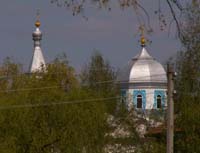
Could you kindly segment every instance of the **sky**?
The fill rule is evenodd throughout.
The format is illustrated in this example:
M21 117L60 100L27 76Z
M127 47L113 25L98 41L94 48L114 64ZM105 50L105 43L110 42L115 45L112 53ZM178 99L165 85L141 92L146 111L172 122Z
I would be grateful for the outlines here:
M10 0L1 0L0 11L0 18L1 22L0 27L0 34L1 38L0 49L0 62L1 64L6 57L12 57L17 62L23 64L26 72L30 64L33 52L33 48L32 33L35 29L34 25L36 18L37 9L40 9L40 17L41 25L40 29L43 33L42 48L45 59L47 63L52 61L56 57L64 53L67 55L70 64L79 72L85 63L87 63L94 50L98 50L110 63L114 67L119 68L123 67L133 57L142 50L138 41L140 38L138 29L139 25L138 21L133 9L122 10L115 4L111 4L111 12L104 9L97 9L93 6L88 6L84 14L87 16L88 20L85 20L81 15L73 16L71 11L62 7L58 7L54 4L50 4L50 0L20 0L16 1ZM153 42L147 45L148 52L155 58L162 63L165 63L170 56L175 56L177 51L180 50L180 44L176 36L176 31L174 23L173 23L169 33L168 27L165 31L160 31L158 17L153 13L157 8L157 1L147 1L142 5L148 10L150 17L151 15L150 22L154 32L146 37ZM171 19L171 15L167 7L164 3L162 7L168 23Z

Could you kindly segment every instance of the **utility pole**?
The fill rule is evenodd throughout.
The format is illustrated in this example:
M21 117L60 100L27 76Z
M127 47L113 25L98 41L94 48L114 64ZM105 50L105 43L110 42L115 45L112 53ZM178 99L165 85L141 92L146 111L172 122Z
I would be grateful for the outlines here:
M174 70L172 65L168 64L167 67L167 73L168 83L167 87L168 85L168 89L167 106L167 153L173 153L174 151L174 104L173 100L174 86Z

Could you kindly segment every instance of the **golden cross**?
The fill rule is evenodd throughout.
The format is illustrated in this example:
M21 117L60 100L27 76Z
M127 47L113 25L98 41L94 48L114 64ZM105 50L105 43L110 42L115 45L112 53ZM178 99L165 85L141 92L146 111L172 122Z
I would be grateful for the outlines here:
M140 25L139 27L140 33L141 31L141 36L144 37L145 30L144 25Z
M37 9L36 18L39 22L40 14L40 9Z
M144 26L142 24L140 27L139 25L139 29L141 32L141 37L140 42L142 47L144 47L146 44L146 40L144 36L145 30Z
M35 26L38 27L40 27L41 24L39 20L40 16L40 10L39 9L37 10L36 19Z

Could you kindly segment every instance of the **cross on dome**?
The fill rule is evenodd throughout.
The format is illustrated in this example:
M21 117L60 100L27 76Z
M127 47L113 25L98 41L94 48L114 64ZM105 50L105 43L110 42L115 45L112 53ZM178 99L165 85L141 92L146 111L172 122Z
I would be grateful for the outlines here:
M146 45L146 39L144 35L145 31L145 29L143 25L142 24L139 28L140 32L141 32L141 36L140 41L142 47L145 47Z

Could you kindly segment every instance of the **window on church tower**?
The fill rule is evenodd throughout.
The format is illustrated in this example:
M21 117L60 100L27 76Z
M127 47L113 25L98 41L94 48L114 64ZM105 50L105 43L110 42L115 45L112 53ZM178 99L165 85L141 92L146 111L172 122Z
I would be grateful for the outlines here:
M161 108L162 102L161 96L159 94L157 97L157 108Z
M139 95L137 97L137 108L142 108L142 97L143 96Z

